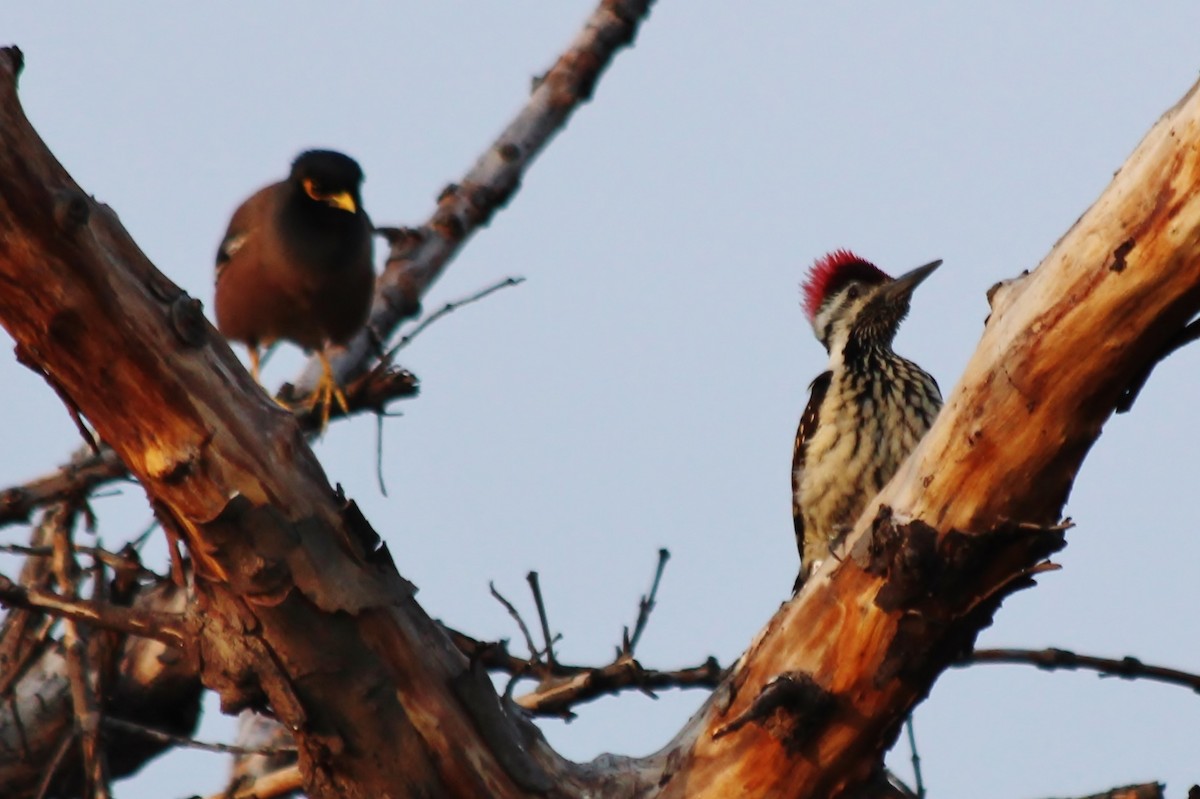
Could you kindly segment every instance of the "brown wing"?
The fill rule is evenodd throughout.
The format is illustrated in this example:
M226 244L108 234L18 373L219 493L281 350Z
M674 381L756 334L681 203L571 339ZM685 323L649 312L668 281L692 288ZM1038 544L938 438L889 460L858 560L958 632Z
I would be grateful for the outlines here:
M277 337L272 319L275 314L276 289L266 278L271 275L264 267L263 259L270 220L274 212L274 192L279 184L274 184L258 191L239 206L233 215L217 252L214 307L218 330L229 340L242 342L252 347L268 343Z
M274 212L274 198L272 194L279 184L273 184L258 191L247 199L237 208L232 216L226 232L219 246L215 261L216 273L216 280L218 284L227 267L247 244L253 242L252 246L257 244L256 240L261 234L261 230Z
M825 371L813 380L810 386L810 396L809 401L800 419L795 439L792 472L793 515L795 536L799 554L803 557L804 527L800 490L808 443L816 429L820 407L828 390L832 377L832 371ZM802 568L793 590L798 590L802 582L803 570Z

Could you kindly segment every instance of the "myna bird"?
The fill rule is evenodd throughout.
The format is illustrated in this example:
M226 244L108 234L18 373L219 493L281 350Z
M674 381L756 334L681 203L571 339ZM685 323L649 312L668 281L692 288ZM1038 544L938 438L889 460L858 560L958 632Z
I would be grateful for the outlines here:
M328 421L331 402L336 401L347 412L346 398L337 384L323 348L330 343L343 344L365 325L372 300L374 283L372 225L362 206L359 189L364 176L357 162L342 153L314 149L300 154L294 161L288 178L260 189L241 204L234 213L217 254L215 304L217 327L228 339L243 342L249 349L252 375L258 380L259 348L285 339L319 355L323 368L322 380L313 394L312 407L324 402L322 426Z

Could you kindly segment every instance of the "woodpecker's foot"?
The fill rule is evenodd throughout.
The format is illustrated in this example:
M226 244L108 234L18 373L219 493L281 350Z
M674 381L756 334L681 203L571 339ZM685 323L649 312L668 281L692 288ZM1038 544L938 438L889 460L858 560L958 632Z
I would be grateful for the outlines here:
M829 553L832 558L840 564L844 558L839 553L844 547L849 536L854 530L853 525L840 524L834 526L834 534L829 543Z
M324 351L319 351L318 356L322 365L322 376L309 401L309 410L315 414L320 407L320 420L318 431L323 432L327 428L333 405L335 401L343 414L349 414L349 407L347 399L342 389L337 382L330 363Z

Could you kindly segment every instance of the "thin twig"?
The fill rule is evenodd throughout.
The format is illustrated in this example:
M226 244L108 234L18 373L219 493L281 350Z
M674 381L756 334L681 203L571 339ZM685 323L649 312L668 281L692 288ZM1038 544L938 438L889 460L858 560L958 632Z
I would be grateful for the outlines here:
M1146 679L1186 687L1200 694L1200 675L1160 666L1148 665L1133 657L1114 659L1078 654L1064 649L1048 648L1040 650L1014 649L994 649L976 650L955 665L962 666L991 663L1018 664L1033 665L1045 670L1066 670L1085 669L1098 672L1101 677L1117 677L1125 679Z
M73 729L65 733L63 739L55 753L47 765L46 770L35 795L35 799L45 799L53 780L66 757L77 735Z
M180 736L132 722L107 716L103 721L106 727L136 734L161 743L215 753L245 756L250 755L259 755L272 756L284 754L295 754L298 750L294 744L271 747L249 747L227 744L204 742L184 736Z
M28 355L24 347L18 344L15 353L18 361L42 377L56 394L65 407L76 428L92 455L100 456L100 444L84 420L79 408L73 399L56 379L32 359Z
M178 647L184 646L187 639L184 614L153 612L84 600L69 599L52 592L19 586L6 576L0 575L0 604L37 610L51 615L129 634L153 639Z
M531 570L527 575L527 581L530 586L534 599L545 644L546 661L552 666L557 662L553 649L554 640L551 635L546 609L541 590L538 573Z
M19 757L24 760L28 760L30 756L30 751L29 742L21 716L15 695L9 694L5 699L9 706L8 713L12 720L17 733L19 748Z
M382 496L386 498L388 495L383 472L383 426L384 414L380 413L376 415L376 473L379 489Z
M920 763L920 759L916 742L913 717L910 713L905 723L908 741L910 746L911 756L917 799L925 799L926 793Z
M665 567L670 556L669 550L661 547L658 551L658 561L650 592L639 599L639 610L632 636L628 634L628 628L624 630L622 648L625 653L632 656L648 622L652 611L656 605L656 596Z
M76 453L68 463L60 467L52 474L0 491L0 525L28 520L34 509L73 497L85 495L97 486L116 479L129 478L125 466L111 448L103 446L100 454L94 455L89 452Z
M170 575L176 586L183 587L187 586L187 571L182 550L184 545L183 537L177 528L172 516L167 515L164 508L164 513L159 514L160 524L163 519L168 519L167 523L161 525L166 539L170 563ZM155 507L155 501L151 502L157 513L159 508Z
M160 575L146 568L132 558L98 547L73 544L73 549L75 553L91 557L97 562L114 569L136 567L140 576L157 579L161 579ZM48 557L54 554L53 548L48 546L35 546L16 544L0 544L0 552L5 553L18 554L34 557Z
M71 691L72 703L82 756L83 774L83 795L103 799L109 796L106 761L99 733L102 715L93 679L93 671L86 633L79 626L74 618L68 617L64 620L62 641ZM77 514L74 509L65 506L53 511L61 515L55 527L52 562L61 595L65 602L77 602L80 568L75 559L72 538L73 527Z
M414 339L435 322L456 310L465 306L479 301L504 288L518 285L526 280L522 276L510 276L469 296L448 302L436 311L420 320L410 331L402 336L394 346L390 348L382 360L386 363L391 361L398 352L409 345Z
M536 662L540 660L539 650L533 640L531 632L522 617L513 604L500 594L493 583L489 582L489 588L492 596L503 605L510 615L516 622L524 638L530 654L530 661Z
M160 525L159 521L155 518L147 525L146 529L129 543L135 550L140 551L146 542L152 534Z
M443 628L459 650L489 671L506 673L515 679L532 676L540 676L540 684L528 693L516 698L516 703L533 715L570 718L572 707L606 695L614 695L626 690L652 691L665 689L716 688L724 672L717 660L711 656L699 665L672 670L645 669L628 655L620 655L613 663L598 667L573 665L558 663L551 665L541 663L532 657L527 660L509 654L505 641L491 642L480 641L450 628Z

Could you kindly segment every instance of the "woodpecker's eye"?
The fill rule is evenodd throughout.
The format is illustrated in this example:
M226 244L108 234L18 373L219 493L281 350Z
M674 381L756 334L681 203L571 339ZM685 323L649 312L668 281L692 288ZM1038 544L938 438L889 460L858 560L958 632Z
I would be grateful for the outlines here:
M847 298L850 300L856 300L860 296L860 292L859 288L855 283L849 286L847 293Z

